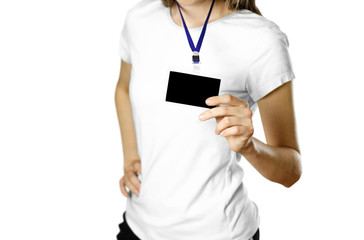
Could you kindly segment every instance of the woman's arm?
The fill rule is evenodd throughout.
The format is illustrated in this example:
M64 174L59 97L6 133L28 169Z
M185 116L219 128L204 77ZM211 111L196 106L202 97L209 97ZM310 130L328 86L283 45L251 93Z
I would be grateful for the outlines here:
M124 181L130 190L136 194L139 192L140 184L135 173L137 171L141 174L141 162L137 150L136 136L129 95L129 87L131 71L132 65L121 60L121 65L119 79L116 87L115 94L115 101L119 125L120 127L122 142L124 161L124 175L120 181L120 185L122 193L126 196L128 196L124 188Z
M255 138L251 137L245 148L240 152L260 174L271 181L279 183L287 187L291 186L298 181L302 173L301 157L297 139L292 89L292 81L289 81L271 92L258 101L260 115L261 117L267 144L266 144Z
M115 92L115 102L117 113L119 125L121 133L124 158L124 162L130 160L138 158L136 140L135 130L132 115L131 105L129 95L129 88L131 68L131 64L121 61L120 73Z

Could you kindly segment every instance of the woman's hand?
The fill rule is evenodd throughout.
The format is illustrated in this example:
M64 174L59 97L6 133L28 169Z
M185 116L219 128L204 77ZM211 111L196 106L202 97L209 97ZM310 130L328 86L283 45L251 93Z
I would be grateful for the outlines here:
M248 106L247 102L236 97L231 95L226 94L224 95L210 97L206 99L206 105L213 106L221 104L226 104L231 106L218 106L208 110L200 114L200 120L206 120L215 117L217 122L215 133L220 135L226 137L227 140L232 151L241 153L248 144L254 132L254 129L252 123L252 111Z
M137 177L137 173L138 171L141 175L141 163L140 159L134 159L136 160L129 161L125 161L124 164L124 176L120 179L119 183L122 194L126 197L130 196L129 195L125 188L125 184L130 190L130 191L139 196L140 185L140 181Z

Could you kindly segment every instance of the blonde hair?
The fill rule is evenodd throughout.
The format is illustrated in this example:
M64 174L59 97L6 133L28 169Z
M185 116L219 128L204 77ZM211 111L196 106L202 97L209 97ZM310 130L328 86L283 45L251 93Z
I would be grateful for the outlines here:
M257 14L262 16L262 15L255 3L255 0L222 0L220 1L224 1L226 8L227 6L229 10L237 10L246 9L251 11ZM171 7L177 1L173 0L162 0L163 4L167 7Z

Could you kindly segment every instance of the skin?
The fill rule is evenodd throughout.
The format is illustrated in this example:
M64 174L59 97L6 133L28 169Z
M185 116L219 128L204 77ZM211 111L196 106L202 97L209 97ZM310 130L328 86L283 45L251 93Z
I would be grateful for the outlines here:
M217 123L215 133L224 136L228 142L232 151L240 153L260 174L270 181L278 183L288 188L298 181L302 173L301 158L299 147L297 141L293 101L293 81L290 81L277 88L259 100L258 104L267 144L252 136L254 132L254 128L252 122L252 112L248 107L247 102L231 95L227 95L213 96L207 99L206 104L213 106L221 104L228 104L228 106L217 106L204 112L199 116L206 116L201 119L202 122L215 117Z
M183 16L186 24L190 28L199 27L204 25L206 18L211 6L212 1L208 0L179 0L178 2ZM212 10L208 22L209 23L218 19L235 11L228 9L224 2L220 0L215 0L215 2ZM179 26L183 27L183 23L179 11L178 7L175 2L174 5L170 7L170 13L173 19Z
M293 101L293 81L289 81L269 93L258 101L259 110L267 144L253 137L254 129L252 119L252 112L248 107L247 102L231 95L209 96L207 104L215 107L200 113L206 117L200 120L205 121L215 117L216 123L215 133L226 138L232 151L240 153L259 173L267 179L289 188L300 179L302 172L301 157L297 139L295 115ZM115 102L121 134L124 160L124 174L119 181L120 189L124 196L128 198L129 194L125 186L134 194L139 195L140 183L136 174L141 174L141 162L137 152L136 137L129 95L129 88L131 65L121 60L121 64L119 77L115 92ZM211 4L211 0L179 0L180 8L188 27L198 27L203 25ZM222 0L216 0L210 16L209 23L231 13L234 10L229 10ZM170 9L171 16L178 25L183 26L177 5L175 3ZM218 106L222 103L226 106Z
M125 188L125 184L134 194L138 194L140 187L140 183L136 174L138 171L141 175L141 163L140 158L137 152L137 148L135 128L132 116L131 103L130 104L129 89L130 77L132 65L121 60L121 66L120 70L119 79L116 86L115 95L115 102L121 134L123 151L124 163L124 173L123 177L119 181L119 183L122 194L126 197L129 195Z

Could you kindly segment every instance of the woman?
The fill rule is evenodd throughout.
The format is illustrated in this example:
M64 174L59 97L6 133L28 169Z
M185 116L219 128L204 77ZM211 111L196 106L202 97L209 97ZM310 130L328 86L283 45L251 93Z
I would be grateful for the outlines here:
M288 39L276 24L261 15L253 0L162 0L141 0L128 11L120 39L121 71L115 94L116 105L123 145L124 163L124 174L120 180L121 193L128 199L117 239L172 240L196 239L203 240L242 240L259 239L259 227L260 219L257 206L248 196L246 187L242 181L244 171L238 164L242 155L264 178L287 187L292 186L301 176L301 158L296 136L294 111L292 97L292 82L294 75L288 51ZM258 105L267 143L267 145L253 136L252 116ZM196 93L204 98L199 103L195 98Z

